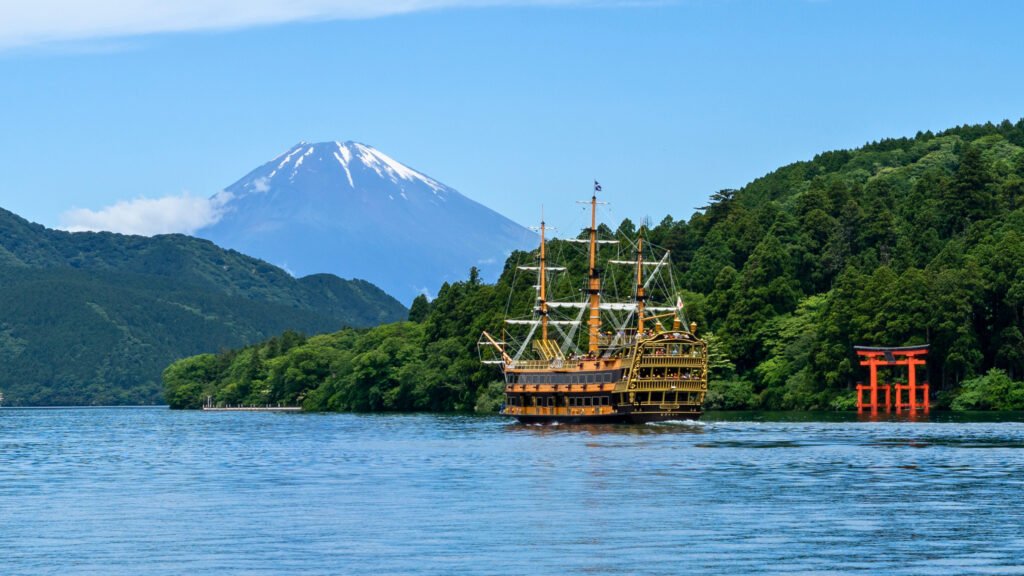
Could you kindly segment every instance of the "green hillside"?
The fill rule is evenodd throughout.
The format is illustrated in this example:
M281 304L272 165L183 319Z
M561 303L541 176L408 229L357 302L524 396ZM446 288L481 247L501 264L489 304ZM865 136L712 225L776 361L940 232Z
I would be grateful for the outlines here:
M209 242L182 235L168 235L149 238L108 233L69 233L47 229L0 209L0 366L0 387L7 405L75 405L161 403L160 372L168 363L181 356L226 349L262 340L288 329L311 333L336 330L343 326L367 326L404 319L407 311L401 304L368 282L318 275L295 279L276 267L232 251L225 251Z
M710 337L715 360L710 407L795 409L851 407L855 381L865 379L852 351L855 344L890 345L931 344L927 377L941 407L1024 409L1024 257L1024 121L964 127L871 143L859 149L829 152L783 167L737 190L722 190L686 221L667 217L649 231L651 241L671 250L690 315ZM312 338L281 340L237 351L182 360L168 368L164 378L173 407L195 406L202 395L212 394L225 401L305 403L306 408L338 410L457 410L494 405L496 372L477 364L475 342L481 329L498 330L510 295L516 314L530 308L531 283L510 273L516 262L525 263L532 256L514 253L496 286L472 280L442 287L435 302L415 301L409 317L416 322ZM631 237L636 226L624 220L616 233ZM557 254L563 243L554 240L549 247Z

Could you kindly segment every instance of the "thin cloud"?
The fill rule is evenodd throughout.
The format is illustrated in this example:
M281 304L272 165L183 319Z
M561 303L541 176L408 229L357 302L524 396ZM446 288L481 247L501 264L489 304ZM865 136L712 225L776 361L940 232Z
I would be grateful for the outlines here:
M169 196L155 199L141 198L120 202L96 211L78 208L67 211L61 215L62 229L72 232L106 231L145 236L172 233L190 234L203 227L217 222L224 213L225 205L232 196L227 192L222 192L210 198L192 196L188 192L178 196Z
M304 21L372 18L445 8L506 6L592 6L660 4L664 1L626 0L179 0L171 2L162 0L34 0L30 1L0 2L0 49L22 47L53 43L135 36L156 33L230 29Z

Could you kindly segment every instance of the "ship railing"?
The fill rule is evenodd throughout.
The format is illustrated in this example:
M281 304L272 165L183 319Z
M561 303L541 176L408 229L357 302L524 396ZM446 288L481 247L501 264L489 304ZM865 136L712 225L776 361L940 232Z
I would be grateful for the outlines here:
M700 357L667 355L665 356L655 356L645 355L637 361L637 367L664 366L703 367L705 363L704 358Z
M564 362L559 359L553 361L545 360L517 360L510 363L508 367L512 369L541 370L555 368L561 368L564 366Z
M635 390L670 390L674 389L680 391L700 391L708 389L706 381L700 380L670 380L660 379L658 380L640 380L635 382L636 386Z
M506 369L519 370L531 370L572 369L586 366L591 369L610 369L618 366L621 362L621 358L609 358L601 357L597 358L587 357L580 357L576 358L561 358L549 360L516 360L511 362L506 365Z
M572 392L609 392L615 389L616 383L611 383L566 384L518 384L507 384L505 388L507 392L523 392L544 393L563 392L567 393Z

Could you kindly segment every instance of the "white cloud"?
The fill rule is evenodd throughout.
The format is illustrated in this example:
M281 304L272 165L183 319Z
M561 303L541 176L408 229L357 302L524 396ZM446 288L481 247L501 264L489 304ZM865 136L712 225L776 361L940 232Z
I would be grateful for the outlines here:
M0 2L0 48L20 47L55 42L121 37L157 33L240 28L289 22L340 19L363 19L444 8L523 5L528 6L576 5L631 5L664 2L644 0L173 0L14 0Z
M266 177L260 177L253 180L252 184L255 191L259 193L264 193L268 192L270 188L269 183L269 179Z
M233 196L227 192L221 192L211 198L193 196L186 192L180 195L153 199L141 198L120 202L96 211L78 208L67 211L61 215L62 229L72 232L95 231L106 231L147 236L170 233L181 233L190 234L207 225L217 222L224 213L225 205Z

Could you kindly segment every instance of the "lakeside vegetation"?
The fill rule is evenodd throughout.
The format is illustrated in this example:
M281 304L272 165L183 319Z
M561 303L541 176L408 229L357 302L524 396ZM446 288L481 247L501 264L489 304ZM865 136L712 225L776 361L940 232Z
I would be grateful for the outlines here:
M667 216L648 233L652 242L671 250L691 319L714 334L715 366L708 403L711 408L844 409L853 407L853 384L865 378L853 353L853 345L930 345L927 373L938 407L1024 409L1024 181L1024 121L972 126L870 143L858 149L829 152L783 167L739 189L715 192L708 205L684 221ZM481 330L499 328L508 302L516 313L530 309L530 287L513 273L514 264L529 261L530 255L518 252L509 258L503 276L492 286L475 278L442 287L434 301L416 300L408 322L306 338L291 332L249 348L182 359L164 371L165 398L175 408L198 407L207 394L226 403L300 403L310 410L487 410L501 398L497 371L477 362L476 340ZM636 226L626 219L614 233L631 236Z

